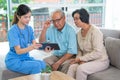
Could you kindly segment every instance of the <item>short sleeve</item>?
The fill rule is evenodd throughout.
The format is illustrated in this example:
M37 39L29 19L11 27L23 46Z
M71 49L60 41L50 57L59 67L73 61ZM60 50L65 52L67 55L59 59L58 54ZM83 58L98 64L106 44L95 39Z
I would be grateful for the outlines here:
M34 32L31 26L29 26L29 29L28 27L30 34L30 38L31 36L30 41L31 41L35 40L34 33Z
M76 34L74 30L72 29L70 29L69 32L69 36L68 43L69 41L68 46L68 53L75 54L77 54L77 45ZM74 44L73 45L73 43L74 43Z
M46 41L48 41L53 38L51 36L52 34L51 33L53 29L51 28L54 26L50 26L47 30L46 35Z
M12 47L16 46L20 44L19 40L18 31L14 29L11 29L8 33L8 37L7 35L8 39L10 48L11 47Z

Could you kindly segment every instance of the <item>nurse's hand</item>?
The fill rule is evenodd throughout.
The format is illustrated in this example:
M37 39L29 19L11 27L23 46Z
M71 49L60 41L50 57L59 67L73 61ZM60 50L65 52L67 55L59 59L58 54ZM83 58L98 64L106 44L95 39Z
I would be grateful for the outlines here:
M42 44L32 44L32 47L35 49L39 49L37 48L42 47Z

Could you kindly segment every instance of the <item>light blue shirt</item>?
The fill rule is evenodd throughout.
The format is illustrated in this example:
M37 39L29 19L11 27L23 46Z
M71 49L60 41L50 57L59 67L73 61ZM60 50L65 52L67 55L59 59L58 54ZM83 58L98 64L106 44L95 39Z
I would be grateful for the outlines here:
M48 28L46 35L46 41L48 41L49 39L49 41L54 43L58 43L58 44L60 48L60 50L56 50L52 53L57 56L62 56L67 53L73 54L77 54L77 48L76 35L75 31L70 25L66 23L64 27L61 31L57 31L59 30L53 26L53 25Z

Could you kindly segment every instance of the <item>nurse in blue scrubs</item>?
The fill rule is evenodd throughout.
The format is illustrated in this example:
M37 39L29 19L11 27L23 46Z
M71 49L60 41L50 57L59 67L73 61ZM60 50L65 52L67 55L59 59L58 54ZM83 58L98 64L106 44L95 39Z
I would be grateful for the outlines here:
M20 5L19 5L14 15L14 18L11 28L8 32L8 37L9 45L10 49L7 55L6 54L6 58L5 60L6 66L9 70L25 74L35 74L40 72L44 69L46 68L46 63L44 61L36 60L34 58L29 56L29 51L34 50L32 49L36 49L42 46L41 44L36 44L32 27L27 24L29 23L31 16L31 11L29 7L23 4L22 4Z

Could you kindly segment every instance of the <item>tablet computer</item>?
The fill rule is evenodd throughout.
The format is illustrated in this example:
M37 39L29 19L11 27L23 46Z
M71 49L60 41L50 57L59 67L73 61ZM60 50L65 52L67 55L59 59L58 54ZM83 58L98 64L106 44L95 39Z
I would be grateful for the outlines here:
M56 50L60 50L59 45L56 43L41 43L42 45L43 46L39 48L39 50L43 50L47 47L51 47L49 48ZM38 42L38 44L39 44L39 43Z

